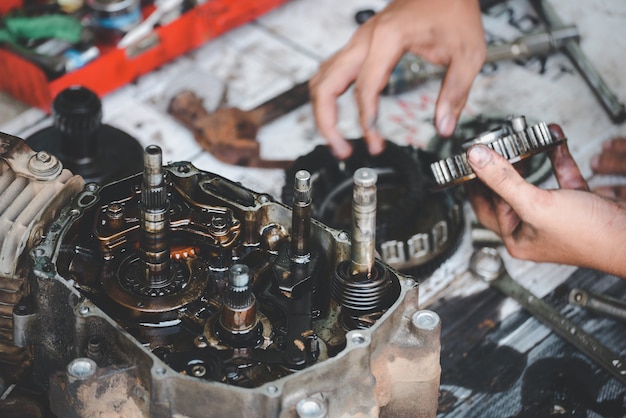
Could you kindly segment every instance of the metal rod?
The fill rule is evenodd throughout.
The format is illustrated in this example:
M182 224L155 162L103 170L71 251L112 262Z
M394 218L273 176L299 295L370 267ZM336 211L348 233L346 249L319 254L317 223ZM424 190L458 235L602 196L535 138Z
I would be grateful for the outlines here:
M370 275L375 263L375 247L377 190L376 188L377 176L376 172L370 168L360 168L354 173L353 178L354 183L353 192L352 217L351 273L352 275L363 274Z
M494 248L485 247L475 251L470 262L470 269L474 274L516 301L534 317L542 322L552 330L589 357L623 383L626 383L626 363L621 357L580 327L569 320L553 307L532 293L510 277L506 271L501 257Z
M292 255L296 258L310 256L309 243L312 211L311 202L311 174L305 170L299 170L295 175L295 183L292 210L292 234L291 245Z
M579 306L601 314L605 314L622 321L626 321L626 303L623 301L609 296L587 292L580 289L575 288L570 291L569 298L569 302Z
M620 123L626 120L626 110L624 104L620 102L598 71L586 56L577 42L572 40L563 42L563 49L588 84L611 118L613 122ZM565 25L549 2L545 0L531 0L531 3L550 28L554 29L564 27Z

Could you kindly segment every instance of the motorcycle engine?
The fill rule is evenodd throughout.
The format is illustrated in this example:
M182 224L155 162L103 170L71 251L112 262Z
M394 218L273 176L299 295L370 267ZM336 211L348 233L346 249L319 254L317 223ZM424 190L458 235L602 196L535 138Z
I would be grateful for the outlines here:
M3 330L0 336L3 398L12 399L7 388L25 386L40 388L46 399L41 409L63 417L103 416L148 417L196 416L209 417L369 417L436 416L440 374L440 321L437 313L419 308L417 282L375 257L376 171L363 167L353 175L352 230L334 229L312 218L311 175L305 170L296 171L291 206L182 161L163 165L160 147L150 146L144 150L144 171L107 185L88 183L68 172L52 154L32 151L21 139L0 133L2 171L0 175L0 221L2 245L0 256L0 300ZM35 402L22 399L21 414Z

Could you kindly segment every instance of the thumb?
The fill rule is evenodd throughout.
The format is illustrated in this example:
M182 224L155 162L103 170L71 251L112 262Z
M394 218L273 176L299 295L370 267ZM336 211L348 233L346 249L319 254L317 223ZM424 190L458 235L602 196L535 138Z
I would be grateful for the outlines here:
M525 180L506 159L491 149L484 145L473 145L467 152L468 162L479 179L518 212L522 212L524 208L527 204L532 204L531 199L528 199L528 194L534 192L534 187Z

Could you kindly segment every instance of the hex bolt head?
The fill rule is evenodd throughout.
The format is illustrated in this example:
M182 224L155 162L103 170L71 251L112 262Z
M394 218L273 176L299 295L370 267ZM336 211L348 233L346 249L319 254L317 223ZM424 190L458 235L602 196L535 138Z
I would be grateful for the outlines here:
M67 373L69 377L79 380L85 380L95 375L97 369L97 365L92 359L80 357L73 360L68 364L67 369Z
M412 319L412 323L417 329L429 331L434 330L438 327L441 321L439 315L433 311L427 310L421 310L414 313L411 318Z
M28 164L29 171L35 175L46 177L53 177L61 172L62 166L59 160L54 156L44 151L40 151L30 157Z
M325 402L321 399L313 397L308 397L300 400L296 405L296 411L299 418L323 418L327 417L327 407Z

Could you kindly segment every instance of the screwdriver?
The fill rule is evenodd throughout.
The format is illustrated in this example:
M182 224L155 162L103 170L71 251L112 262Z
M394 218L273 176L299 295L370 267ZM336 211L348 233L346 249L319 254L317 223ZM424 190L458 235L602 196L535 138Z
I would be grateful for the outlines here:
M520 59L536 56L544 56L558 50L570 41L579 42L579 34L576 25L568 25L551 30L534 33L520 37L511 42L487 47L485 64L503 60ZM387 84L381 94L390 95L400 94L415 88L424 82L432 78L443 77L446 71L445 67L433 65L418 56L411 54L405 54L394 68Z

